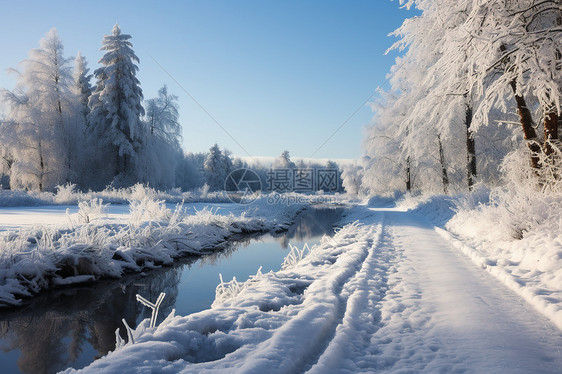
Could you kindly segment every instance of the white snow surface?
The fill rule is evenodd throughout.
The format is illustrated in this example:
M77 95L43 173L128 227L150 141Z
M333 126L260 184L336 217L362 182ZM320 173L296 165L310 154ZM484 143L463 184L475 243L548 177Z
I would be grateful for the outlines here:
M436 231L476 264L494 276L505 285L524 299L539 312L551 320L558 328L562 330L562 239L560 213L562 206L562 196L506 192L501 203L490 198L490 192L484 189L467 195L406 199L401 206L407 206L430 220L437 226Z
M246 282L221 282L217 288L217 297L211 309L185 316L171 315L156 328L149 328L147 319L131 332L128 343L120 341L116 350L81 370L67 369L65 373L191 373L198 372L221 373L353 373L357 372L428 373L559 373L562 366L562 332L548 319L540 314L490 274L474 264L449 241L442 237L426 219L414 213L396 208L372 208L358 205L346 217L348 223L332 238L326 237L307 254L295 249L281 271L263 274L259 271Z

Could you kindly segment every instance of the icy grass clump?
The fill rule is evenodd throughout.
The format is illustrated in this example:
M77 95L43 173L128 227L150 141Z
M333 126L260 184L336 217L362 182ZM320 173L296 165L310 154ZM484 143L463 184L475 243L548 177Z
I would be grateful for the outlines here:
M234 298L240 294L244 287L253 282L259 281L263 276L261 271L262 267L260 266L255 275L250 276L246 282L238 282L235 276L230 282L224 282L222 274L220 272L219 275L220 282L217 286L215 292L215 299L211 307L216 307L225 303L225 302Z
M149 328L153 328L156 327L156 322L158 315L160 306L163 300L166 295L165 293L160 293L159 296L155 302L153 303L138 294L136 296L137 301L141 302L144 305L152 309L152 313L151 315Z
M290 252L288 254L284 259L284 261L282 265L281 270L286 270L294 267L311 252L311 251L307 243L305 243L301 250L296 246L289 243L290 248Z
M220 282L215 291L215 301L219 302L223 302L236 296L239 294L242 288L240 283L236 280L235 276L230 282L224 282L222 275L223 274L219 274Z
M60 185L55 187L56 192L54 195L54 202L57 204L76 204L80 199L83 195L82 193L76 190L76 185L74 184L68 183L64 185Z
M45 192L28 191L16 190L0 190L0 206L5 207L22 206L54 205L53 194Z
M145 196L138 200L131 200L129 204L130 210L130 216L129 221L132 226L137 226L144 222L150 221L154 221L158 222L168 220L172 217L172 212L166 205L165 201L161 200L155 200L147 196Z
M104 205L102 199L95 198L89 201L82 201L78 203L79 210L76 215L79 219L79 222L88 224L96 220L106 216L108 204ZM73 217L69 214L69 210L67 208L67 214L73 224Z

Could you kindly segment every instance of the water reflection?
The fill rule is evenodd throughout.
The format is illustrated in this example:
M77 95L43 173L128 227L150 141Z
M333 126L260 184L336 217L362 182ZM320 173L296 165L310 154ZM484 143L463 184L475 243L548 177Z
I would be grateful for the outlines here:
M334 225L340 218L344 209L340 207L327 207L324 206L320 207L307 209L296 217L295 224L291 225L287 231L283 233L278 239L279 242L283 248L287 248L289 243L293 241L302 242L306 241L307 239L320 237L325 234L332 235L334 229Z
M185 258L174 266L151 271L144 274L127 276L119 280L101 282L91 285L54 290L43 294L29 301L22 307L9 311L0 311L0 347L4 353L0 357L2 373L53 373L71 366L77 368L83 367L115 348L115 332L118 327L124 339L125 335L121 318L125 319L130 326L134 327L145 318L149 318L151 311L135 301L137 293L150 300L156 300L161 291L167 294L160 308L159 321L166 317L175 307L181 315L208 308L214 299L214 290L218 281L218 273L222 272L227 279L231 270L241 281L256 271L258 266L268 262L280 266L289 242L316 241L323 235L332 233L334 223L338 221L344 209L308 209L301 214L287 232L270 236L237 238L218 252L201 257Z
M6 353L15 350L20 352L16 363L8 362L2 357L3 372L42 373L51 373L64 369L69 366L80 367L107 353L115 348L115 332L117 328L124 329L121 321L124 317L130 326L134 326L149 314L134 298L137 293L154 300L160 292L166 292L167 296L161 307L163 316L168 315L173 307L177 296L177 286L181 273L181 267L173 267L152 272L149 277L130 276L118 281L107 281L86 287L75 287L48 292L34 299L23 307L0 315L0 348Z

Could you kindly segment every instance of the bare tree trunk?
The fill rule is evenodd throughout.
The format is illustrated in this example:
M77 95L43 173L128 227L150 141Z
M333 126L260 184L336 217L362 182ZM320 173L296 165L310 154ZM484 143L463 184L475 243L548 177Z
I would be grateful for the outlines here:
M444 194L448 194L448 192L449 180L445 161L445 157L440 135L437 136L438 141L439 153L439 157L441 166Z
M43 191L44 186L43 185L43 177L45 173L44 170L45 168L43 154L41 141L39 141L38 146L39 157L40 165L39 185L39 190L42 191Z
M558 139L558 124L559 116L555 105L551 105L546 112L544 122L544 139L545 137L544 146L545 156L550 156L554 154L554 144Z
M115 162L115 166L114 177L115 177L120 174L121 170L121 158L119 154L119 150L117 148L115 151L115 157L116 155Z
M406 189L407 191L411 191L411 165L410 156L408 156L406 162Z
M517 94L516 85L516 81L512 80L510 84L515 96L515 100L517 104L517 108L525 140L527 141L527 145L531 153L531 166L536 169L540 169L540 159L541 147L538 141L537 133L534 126L531 113L527 106L524 97Z
M467 171L467 182L469 191L472 191L475 181L477 174L476 162L475 141L474 132L470 129L472 121L473 112L471 106L467 104L465 113L466 135L467 161L466 165Z

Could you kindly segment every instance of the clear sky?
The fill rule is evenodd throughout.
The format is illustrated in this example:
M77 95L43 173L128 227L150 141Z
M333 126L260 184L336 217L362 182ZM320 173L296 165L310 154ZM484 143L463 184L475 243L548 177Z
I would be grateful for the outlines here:
M156 96L158 89L164 84L179 97L180 121L183 127L183 144L186 151L199 152L208 150L215 142L239 156L276 156L286 149L295 157L340 158L360 157L363 128L372 118L371 107L363 104L378 87L386 85L386 75L397 54L384 55L385 51L396 39L386 36L413 13L400 8L397 0L317 0L161 1L102 0L93 2L71 1L0 1L0 33L1 37L0 70L17 66L50 28L56 27L64 44L66 55L70 57L81 51L93 71L102 55L99 49L103 35L110 33L114 24L119 23L123 32L132 35L133 48L140 59L139 76L146 99ZM15 79L0 71L0 87L13 89ZM337 133L333 134L359 107L357 113Z

